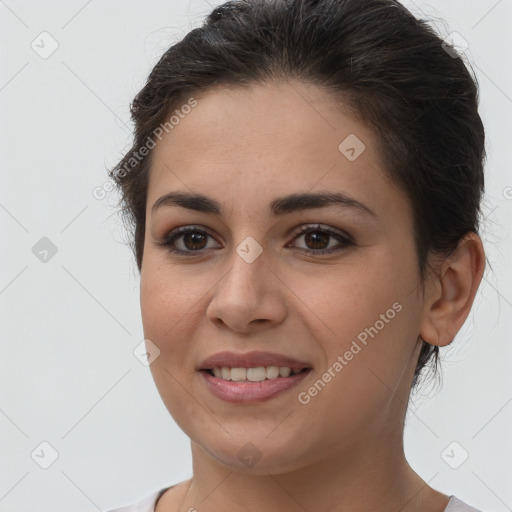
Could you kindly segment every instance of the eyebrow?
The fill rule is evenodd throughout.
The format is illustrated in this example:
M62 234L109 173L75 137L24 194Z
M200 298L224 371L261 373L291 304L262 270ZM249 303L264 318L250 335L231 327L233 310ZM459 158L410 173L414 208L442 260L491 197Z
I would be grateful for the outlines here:
M270 203L270 211L272 216L280 216L304 210L334 206L339 206L352 209L374 217L378 217L376 213L363 203L341 192L318 192L316 193L296 193L283 197L275 199ZM165 194L155 201L150 212L154 213L158 209L164 206L179 206L183 208L216 215L217 216L223 216L223 211L219 202L214 199L198 193L184 192L180 192L176 191Z

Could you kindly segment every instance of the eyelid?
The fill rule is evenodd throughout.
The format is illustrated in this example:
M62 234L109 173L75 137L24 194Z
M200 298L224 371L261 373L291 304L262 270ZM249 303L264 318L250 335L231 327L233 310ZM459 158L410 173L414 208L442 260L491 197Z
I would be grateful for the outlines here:
M299 227L297 232L293 236L293 240L306 232L318 230L324 232L333 236L338 236L344 239L348 242L355 243L354 239L351 235L344 231L324 224L318 223L307 223Z

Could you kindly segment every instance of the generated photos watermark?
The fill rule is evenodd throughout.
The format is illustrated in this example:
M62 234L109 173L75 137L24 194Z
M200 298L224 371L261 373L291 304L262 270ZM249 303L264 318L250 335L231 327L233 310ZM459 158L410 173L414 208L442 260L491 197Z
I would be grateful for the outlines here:
M172 114L166 122L159 125L146 140L144 144L138 148L138 150L132 152L130 157L122 167L112 174L117 178L123 178L135 168L149 153L157 144L155 138L161 141L164 133L170 133L180 122L199 103L194 97L190 97L187 102L178 109L174 110ZM114 185L111 180L107 180L103 185L95 187L92 192L94 198L98 200L102 200L114 189Z
M360 353L363 347L367 346L370 336L372 339L404 308L400 303L396 302L385 313L380 315L379 319L371 326L366 328L357 335L357 340L353 340L349 349L345 351L343 355L339 355L337 358L322 375L307 391L303 391L298 394L298 402L304 405L310 403L311 399L324 389L327 384L353 360L354 356ZM364 346L362 347L358 342L358 341Z

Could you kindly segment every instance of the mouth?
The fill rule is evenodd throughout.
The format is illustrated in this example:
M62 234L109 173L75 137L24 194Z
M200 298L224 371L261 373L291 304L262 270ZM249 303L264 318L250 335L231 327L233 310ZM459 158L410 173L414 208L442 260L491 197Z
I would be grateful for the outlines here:
M264 351L253 351L244 353L231 351L224 351L213 354L198 364L197 369L209 393L226 402L252 404L269 400L279 396L289 395L290 391L308 376L313 370L311 363L306 360L300 360L288 355Z

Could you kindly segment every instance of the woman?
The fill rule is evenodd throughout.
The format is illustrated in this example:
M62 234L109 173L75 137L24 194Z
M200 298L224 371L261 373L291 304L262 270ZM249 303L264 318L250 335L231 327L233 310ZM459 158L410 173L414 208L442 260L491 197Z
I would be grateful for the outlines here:
M135 144L111 173L122 195L123 209L133 230L133 248L141 278L141 308L148 360L155 383L169 413L191 440L193 477L117 511L366 511L436 512L475 511L473 507L430 487L410 468L403 451L403 427L409 397L428 363L437 362L439 348L449 345L467 318L485 268L485 253L477 230L483 185L484 131L478 111L477 86L457 52L395 0L248 0L227 3L214 9L205 22L164 54L130 107L135 125Z

